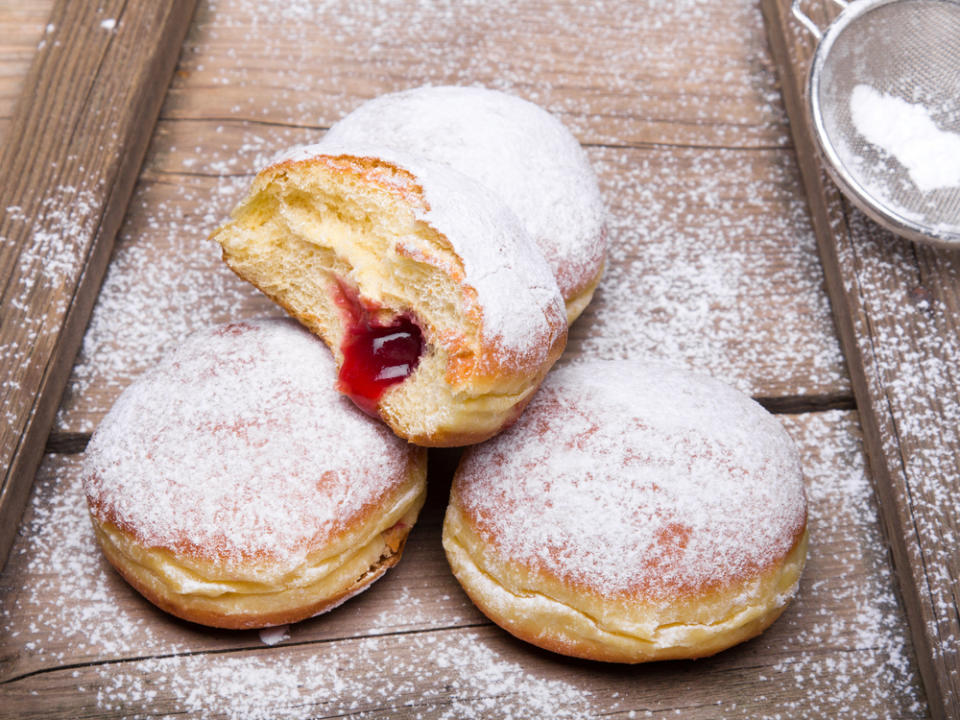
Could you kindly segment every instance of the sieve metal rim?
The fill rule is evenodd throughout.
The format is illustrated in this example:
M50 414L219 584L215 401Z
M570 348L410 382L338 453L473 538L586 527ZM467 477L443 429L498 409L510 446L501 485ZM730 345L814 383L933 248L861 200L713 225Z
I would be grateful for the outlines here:
M823 109L819 101L820 82L824 68L835 42L851 23L870 12L884 6L904 2L904 0L855 0L845 6L843 10L830 24L820 37L809 71L807 97L813 134L820 151L826 160L824 164L828 173L844 193L856 206L877 223L895 233L913 241L953 248L960 244L960 229L955 231L940 225L931 225L918 222L897 212L884 204L864 187L848 169L831 141L823 119ZM923 0L927 2L938 2L960 7L960 0Z

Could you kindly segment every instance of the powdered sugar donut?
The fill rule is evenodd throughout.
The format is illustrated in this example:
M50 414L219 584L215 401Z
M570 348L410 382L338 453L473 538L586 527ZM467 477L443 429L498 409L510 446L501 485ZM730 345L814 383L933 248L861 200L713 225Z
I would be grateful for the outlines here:
M551 272L515 215L486 188L452 168L392 149L358 143L347 146L326 142L296 150L262 171L228 223L214 234L230 267L289 311L330 346L338 365L339 387L367 412L381 416L399 436L422 445L459 445L485 440L515 419L565 346L567 328L563 301Z
M491 619L521 639L560 653L604 661L629 662L707 656L760 633L778 617L798 587L806 551L806 503L797 451L777 420L748 398L718 382L664 366L624 362L592 362L554 370L517 424L491 441L467 451L456 474L443 530L443 543L453 571L470 597Z
M447 164L489 187L516 213L550 265L567 306L568 321L572 323L590 301L602 273L606 251L605 212L595 175L581 146L559 120L537 105L505 93L480 87L422 87L377 97L361 105L331 128L324 140L342 143L365 142L375 138L377 143Z
M324 612L363 589L396 563L425 498L426 451L406 444L331 388L332 359L324 345L290 319L232 323L194 336L125 390L93 435L85 455L84 486L95 530L107 558L136 589L160 608L189 621L225 628L248 628L289 623Z

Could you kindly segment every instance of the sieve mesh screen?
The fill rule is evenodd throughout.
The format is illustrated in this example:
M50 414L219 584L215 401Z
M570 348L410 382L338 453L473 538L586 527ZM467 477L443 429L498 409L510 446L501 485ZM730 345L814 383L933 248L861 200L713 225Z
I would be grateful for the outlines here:
M810 101L815 131L833 176L844 191L876 220L909 237L960 244L960 3L949 0L896 0L876 3L862 0L849 6L825 34L811 68Z

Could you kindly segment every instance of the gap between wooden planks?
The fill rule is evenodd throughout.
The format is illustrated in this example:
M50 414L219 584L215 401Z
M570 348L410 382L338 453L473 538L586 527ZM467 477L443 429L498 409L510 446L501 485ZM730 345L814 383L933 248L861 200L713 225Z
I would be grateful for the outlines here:
M0 467L4 468L0 490L0 562L5 562L59 401L104 272L196 4L195 0L109 0L98 4L58 0L51 14L46 32L29 71L20 100L0 156L0 294L0 395L4 414L0 426Z
M762 7L779 73L830 295L861 418L883 526L892 552L922 676L933 717L960 718L960 434L960 339L960 251L918 246L880 229L843 199L823 172L810 129L805 98L806 77L816 42L791 15L791 0L762 0ZM823 28L840 12L836 4L808 2L800 5Z

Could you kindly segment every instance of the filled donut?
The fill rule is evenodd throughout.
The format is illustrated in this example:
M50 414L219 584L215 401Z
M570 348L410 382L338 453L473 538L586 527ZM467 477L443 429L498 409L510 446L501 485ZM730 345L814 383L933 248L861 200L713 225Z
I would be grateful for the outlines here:
M253 283L327 343L336 358L338 387L368 413L379 416L400 436L417 444L435 446L463 445L487 439L515 419L566 345L565 305L549 268L513 212L485 187L450 167L380 146L326 142L295 150L258 174L248 195L213 237L222 246L224 260L239 276Z
M488 187L515 212L547 260L566 303L568 322L572 323L590 301L601 276L606 253L605 212L595 174L580 144L559 120L539 106L510 94L477 87L422 87L377 97L361 105L331 128L324 140L350 144L375 139L379 144L445 163Z
M332 358L322 343L290 319L269 319L234 323L196 334L125 390L94 433L84 457L84 487L95 531L108 560L132 586L163 610L190 621L222 628L255 628L297 621L324 612L366 588L399 560L406 538L425 499L426 451L406 444L331 388Z
M492 620L521 639L559 653L589 659L627 663L708 656L760 633L779 616L797 589L806 554L806 501L797 450L777 420L747 397L717 381L656 364L595 361L554 370L518 422L495 439L467 450L455 475L443 530L443 543L452 570L471 599Z

